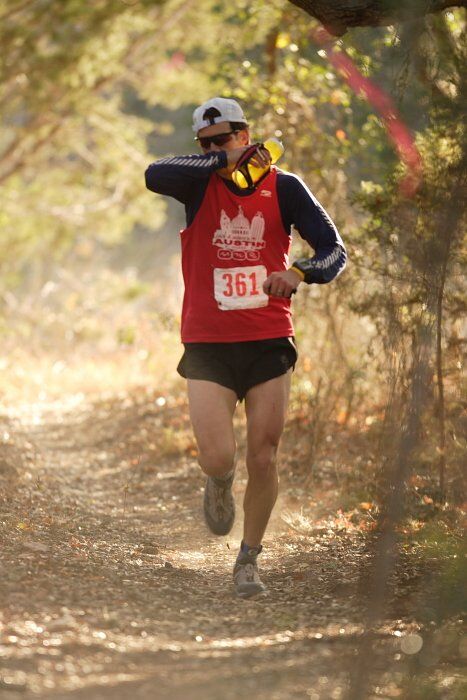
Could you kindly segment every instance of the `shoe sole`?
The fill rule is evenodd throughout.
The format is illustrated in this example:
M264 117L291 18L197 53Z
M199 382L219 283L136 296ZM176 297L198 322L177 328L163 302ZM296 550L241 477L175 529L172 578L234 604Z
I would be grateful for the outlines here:
M235 520L235 502L233 499L232 511L232 515L231 520L220 524L218 521L214 521L210 516L207 511L205 500L206 500L206 491L205 494L203 504L203 510L205 521L208 527L212 534L219 536L224 536L228 534L231 530L234 524Z
M218 523L210 520L204 512L205 521L208 528L212 534L219 536L224 536L228 534L232 529L234 522L235 518L230 522L222 527L219 527Z
M262 593L267 593L267 589L264 585L260 587L256 584L255 584L247 589L242 590L236 589L236 596L245 599L258 595Z

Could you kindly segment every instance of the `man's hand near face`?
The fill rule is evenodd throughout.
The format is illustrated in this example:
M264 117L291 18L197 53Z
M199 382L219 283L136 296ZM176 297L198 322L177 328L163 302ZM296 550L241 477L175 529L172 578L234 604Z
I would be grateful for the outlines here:
M232 173L239 159L251 146L251 144L240 148L226 149L227 159L228 164L227 169L229 173ZM268 150L264 148L258 148L256 152L250 160L251 164L255 167L262 168L268 167L271 163L271 158Z
M271 162L271 158L268 150L264 148L258 147L256 153L252 156L251 161L252 165L256 167L267 167ZM246 150L250 149L252 144L240 148L226 149L228 166L233 168Z

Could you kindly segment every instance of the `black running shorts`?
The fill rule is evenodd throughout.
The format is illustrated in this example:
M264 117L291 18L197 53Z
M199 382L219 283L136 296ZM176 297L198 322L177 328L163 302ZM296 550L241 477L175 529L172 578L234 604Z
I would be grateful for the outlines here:
M177 368L178 373L183 377L191 379L200 379L214 382L233 390L241 401L252 387L286 373L290 368L294 368L297 358L297 352L293 336L265 340L223 343L184 343L185 351Z

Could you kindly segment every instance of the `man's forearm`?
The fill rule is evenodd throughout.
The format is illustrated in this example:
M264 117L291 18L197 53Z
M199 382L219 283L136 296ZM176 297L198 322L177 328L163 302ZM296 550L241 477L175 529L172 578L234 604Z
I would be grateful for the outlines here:
M338 244L329 248L319 250L317 254L310 258L300 258L292 264L291 269L298 272L304 281L309 284L314 283L321 284L325 284L331 281L341 273L345 267L347 256L345 249L342 245Z
M171 196L176 196L180 194L180 189L188 185L194 180L206 179L213 172L227 166L226 154L223 150L203 155L199 154L178 156L171 156L163 158L150 165L145 172L146 187L154 192Z

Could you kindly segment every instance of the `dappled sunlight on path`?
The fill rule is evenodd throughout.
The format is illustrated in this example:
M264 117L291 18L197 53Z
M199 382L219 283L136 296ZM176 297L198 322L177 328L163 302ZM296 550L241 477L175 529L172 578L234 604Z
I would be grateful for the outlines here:
M10 412L10 430L21 444L29 444L30 459L6 483L1 508L3 548L0 591L3 602L0 651L3 667L0 696L31 697L96 700L106 698L236 699L248 692L261 699L313 698L319 700L343 698L361 628L361 603L357 594L358 573L368 556L364 537L360 531L336 532L331 526L306 529L311 521L296 508L285 483L260 563L269 592L253 600L235 599L230 574L241 534L241 503L246 475L241 458L234 488L239 514L234 530L227 538L215 538L206 529L200 512L204 479L197 465L186 410L178 398L158 403L150 393L137 394L133 399L109 398L92 404L74 399ZM380 631L378 643L395 653L398 641L392 627ZM410 629L399 619L397 629Z

